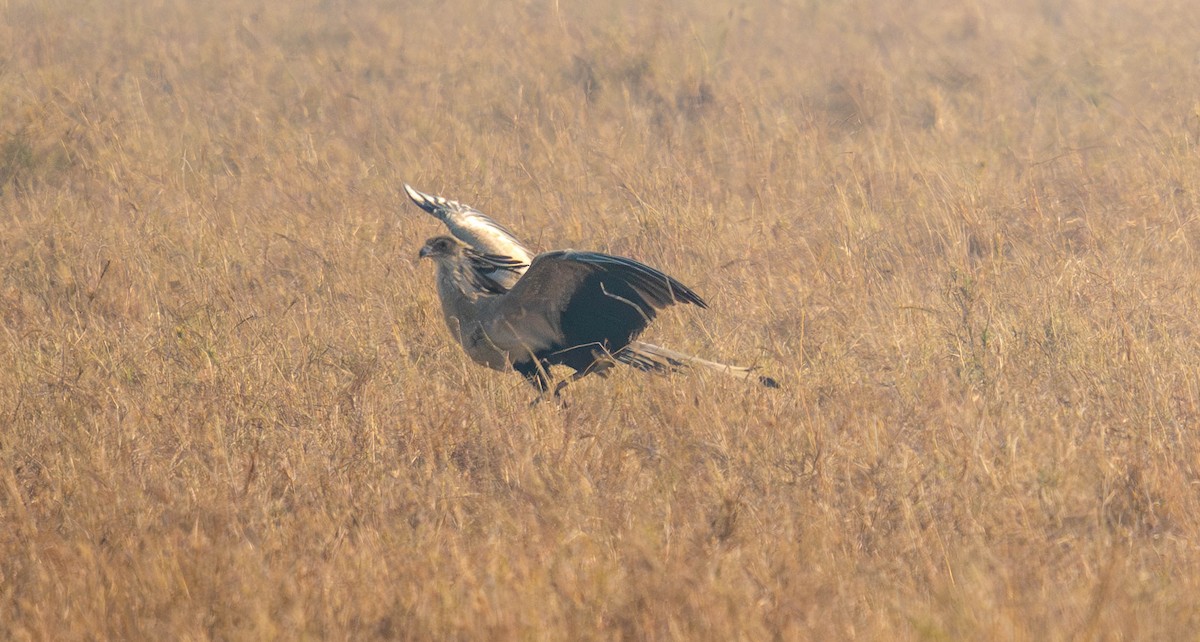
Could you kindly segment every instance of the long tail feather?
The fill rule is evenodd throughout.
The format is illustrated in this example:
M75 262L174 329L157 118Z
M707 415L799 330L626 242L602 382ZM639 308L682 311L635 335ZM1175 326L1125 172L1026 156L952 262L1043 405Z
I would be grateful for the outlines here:
M661 374L665 374L691 368L703 368L749 382L756 382L768 388L778 388L779 384L773 378L756 374L753 368L729 365L707 360L639 341L634 341L614 355L617 360L639 370Z

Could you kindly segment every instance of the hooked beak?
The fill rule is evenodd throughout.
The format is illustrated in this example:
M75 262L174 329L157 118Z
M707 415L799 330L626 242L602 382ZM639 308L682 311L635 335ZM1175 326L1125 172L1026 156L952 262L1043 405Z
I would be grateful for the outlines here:
M420 249L418 256L419 259L427 258L432 253L431 249L427 244Z

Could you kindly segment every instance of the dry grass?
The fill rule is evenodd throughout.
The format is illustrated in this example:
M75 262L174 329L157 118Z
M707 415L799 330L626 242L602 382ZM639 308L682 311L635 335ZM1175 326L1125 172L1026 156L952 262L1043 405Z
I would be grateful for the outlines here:
M0 639L73 639L1193 639L1200 627L1200 103L1200 13L1184 0L1076 0L730 3L678 0L650 10L638 2L447 3L8 0L0 8ZM516 377L472 366L442 328L429 268L413 254L439 226L402 199L400 181L480 206L542 248L577 246L634 256L666 269L710 299L712 311L671 310L646 338L717 359L759 363L786 386L774 392L698 375L660 379L629 371L571 388L569 409L527 408L532 391Z

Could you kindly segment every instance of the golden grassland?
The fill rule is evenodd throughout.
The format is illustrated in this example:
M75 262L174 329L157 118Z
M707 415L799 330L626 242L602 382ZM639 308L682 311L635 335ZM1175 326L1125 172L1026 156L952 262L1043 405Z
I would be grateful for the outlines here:
M1072 0L705 2L323 2L5 0L0 16L0 639L34 639L1195 639L1200 623L1200 12L1184 0ZM626 370L570 387L567 407L527 407L534 394L521 378L472 365L444 328L421 242L442 229L402 197L402 181L488 211L538 248L581 247L636 257L668 271L709 299L711 310L669 309L644 338L711 358L757 365L784 384L778 392L698 373L662 378Z

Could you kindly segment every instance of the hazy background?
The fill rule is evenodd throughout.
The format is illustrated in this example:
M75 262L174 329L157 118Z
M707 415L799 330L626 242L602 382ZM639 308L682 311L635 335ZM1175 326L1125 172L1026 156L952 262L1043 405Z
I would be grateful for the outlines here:
M1185 0L910 2L532 2L0 1L0 638L11 639L1193 639L1200 628L1200 270L1200 10ZM711 310L670 309L644 338L678 349L761 368L785 386L776 392L699 374L660 378L626 370L569 388L569 408L527 407L533 392L519 377L474 366L444 330L430 266L414 260L422 241L442 229L402 197L401 182L480 207L540 249L574 246L629 255L668 271L709 299Z

